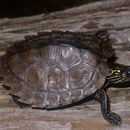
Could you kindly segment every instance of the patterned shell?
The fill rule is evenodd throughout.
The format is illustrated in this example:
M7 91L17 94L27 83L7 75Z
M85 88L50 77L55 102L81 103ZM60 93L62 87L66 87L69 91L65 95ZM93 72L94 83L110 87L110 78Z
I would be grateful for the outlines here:
M4 71L4 80L3 85L11 87L9 93L18 97L19 102L29 104L33 107L46 108L54 108L63 106L71 104L77 102L86 97L94 93L97 89L101 88L105 81L106 73L103 72L105 67L108 68L98 59L100 59L97 55L88 49L80 49L71 45L65 44L61 44L59 45L48 45L43 47L37 48L30 48L26 51L21 51L15 53L11 50L13 54L9 56L6 55L6 58L3 58L2 70Z

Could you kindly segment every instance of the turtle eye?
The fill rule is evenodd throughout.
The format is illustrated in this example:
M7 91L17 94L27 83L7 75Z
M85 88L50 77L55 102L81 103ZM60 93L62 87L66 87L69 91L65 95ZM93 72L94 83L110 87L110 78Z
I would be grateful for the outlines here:
M130 68L124 68L126 69L122 70L121 74L122 76L122 78L130 78Z
M112 71L112 75L118 75L122 72L118 69L113 69Z

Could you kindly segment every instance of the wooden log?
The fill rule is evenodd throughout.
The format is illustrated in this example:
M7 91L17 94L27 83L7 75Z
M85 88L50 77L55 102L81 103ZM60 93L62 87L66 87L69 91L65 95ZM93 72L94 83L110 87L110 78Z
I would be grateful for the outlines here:
M101 116L99 110L99 106L97 105L92 105L94 106L89 106L89 107L83 110L82 109L78 110L71 109L56 111L50 111L36 110L26 109L10 108L6 108L0 109L0 129L3 130L49 130L95 130L129 130L130 126L130 113L125 109L119 109L118 112L122 117L123 119L123 124L119 127L114 127L106 122ZM123 106L121 105L127 105L129 108L128 103L123 103L125 104L120 103L120 104L113 106L114 111L115 110L117 106L119 108Z
M35 34L40 31L44 31L59 30L63 31L84 32L95 31L101 29L106 29L109 31L110 37L113 41L113 46L116 50L118 58L118 62L128 64L130 64L130 18L130 0L108 0L106 1L96 2L92 4L85 5L63 11L53 13L49 14L41 14L36 16L8 19L9 18L0 19L0 46L1 54L3 54L5 50L8 46L12 46L13 42L18 41L24 39L24 36L29 35ZM62 110L53 112L48 112L39 110L23 109L19 109L11 100L5 91L0 87L0 95L1 93L0 100L0 130L46 130L99 130L130 130L130 113L129 109L130 105L129 98L130 100L129 89L112 90L110 94L112 95L116 95L115 97L113 96L112 104L112 109L117 112L122 116L123 120L123 125L119 127L113 127L105 121L102 117L99 109L99 105L94 103L94 104L88 106L84 105L82 107L78 107L70 108L66 110ZM120 91L118 96L117 91ZM119 98L117 97L122 94Z

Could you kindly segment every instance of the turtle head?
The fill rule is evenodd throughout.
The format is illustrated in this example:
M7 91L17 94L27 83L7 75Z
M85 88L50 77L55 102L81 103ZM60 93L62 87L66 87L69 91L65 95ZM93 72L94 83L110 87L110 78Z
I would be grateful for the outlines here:
M118 64L116 66L112 68L111 73L107 78L108 81L112 87L118 87L116 88L121 87L119 88L123 87L122 88L126 87L130 87L130 66L126 66Z

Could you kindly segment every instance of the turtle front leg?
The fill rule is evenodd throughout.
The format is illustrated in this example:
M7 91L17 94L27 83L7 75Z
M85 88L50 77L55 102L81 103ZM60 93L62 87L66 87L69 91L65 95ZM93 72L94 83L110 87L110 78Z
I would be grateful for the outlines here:
M109 98L105 91L102 89L98 90L95 94L95 100L99 102L101 105L101 111L105 120L106 120L113 125L120 125L121 123L121 119L119 115L111 111Z

